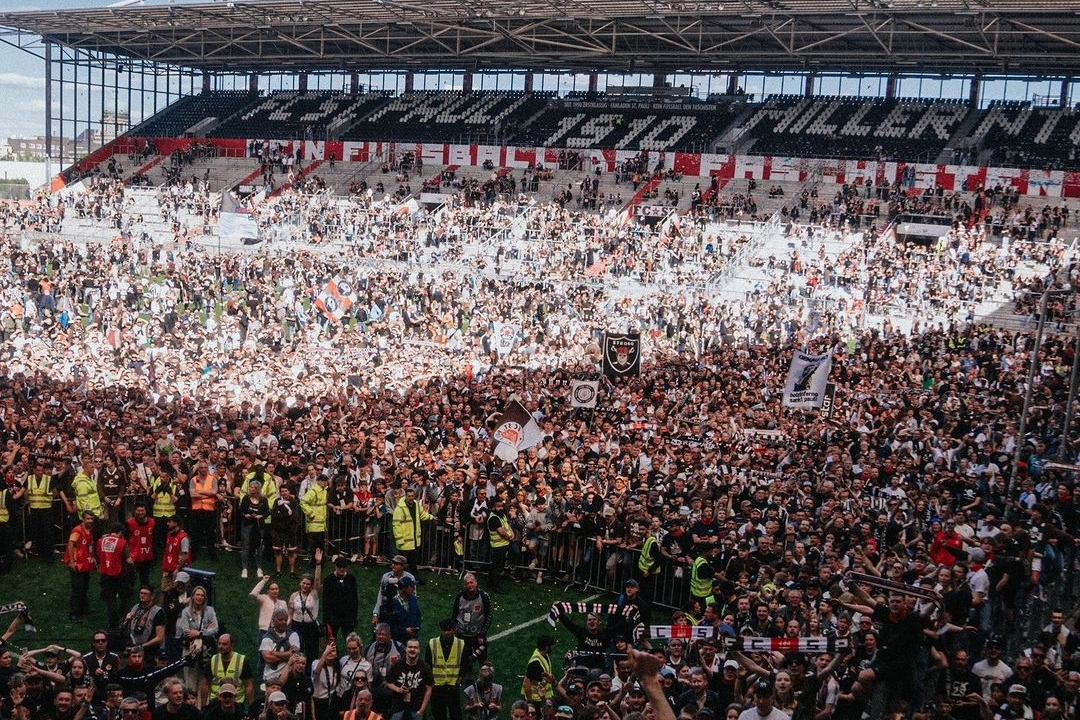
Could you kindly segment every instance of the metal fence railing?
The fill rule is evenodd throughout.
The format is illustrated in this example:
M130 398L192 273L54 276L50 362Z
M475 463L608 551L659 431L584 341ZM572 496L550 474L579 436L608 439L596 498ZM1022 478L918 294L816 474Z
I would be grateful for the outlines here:
M457 574L473 571L482 577L493 572L525 582L535 582L538 575L543 582L577 587L583 591L621 593L627 579L636 578L639 549L569 529L543 533L515 532L506 567L493 568L491 547L485 526L473 523L460 524L454 520L424 522L416 556L420 571ZM1003 637L1012 656L1038 641L1054 609L1064 608L1067 616L1074 613L1075 598L1080 596L1080 557L1067 556L1064 569L1052 580L1034 586L1022 583L1008 611L1003 597L991 597L991 612L985 627L965 630L975 638L991 632ZM395 553L391 512L375 519L353 511L329 512L325 540L327 553L345 555L360 563L385 564ZM690 605L690 567L664 561L659 574L643 587L654 610L654 621L667 622L661 617ZM240 550L240 535L234 497L218 503L213 526L218 549ZM69 514L58 499L52 508L53 537L60 552L72 527L79 521L74 513ZM8 528L17 548L22 548L35 536L27 506L12 514ZM146 494L126 494L115 519L130 517L139 502L153 506ZM297 528L294 540L302 557L309 557L311 549L302 522ZM263 559L271 562L269 546Z

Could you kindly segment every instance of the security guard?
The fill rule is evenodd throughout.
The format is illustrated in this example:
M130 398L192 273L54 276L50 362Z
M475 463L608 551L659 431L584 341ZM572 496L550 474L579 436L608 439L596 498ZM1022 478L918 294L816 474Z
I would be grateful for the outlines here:
M47 469L47 461L39 456L35 461L35 470L27 476L26 486L29 508L30 534L34 553L47 562L52 562L55 558L55 547L53 508L53 502L57 495L52 478Z
M434 684L430 702L430 707L434 720L462 720L461 696L459 684L465 655L465 644L462 639L455 637L453 620L445 619L439 622L440 636L429 640L426 659L432 667Z

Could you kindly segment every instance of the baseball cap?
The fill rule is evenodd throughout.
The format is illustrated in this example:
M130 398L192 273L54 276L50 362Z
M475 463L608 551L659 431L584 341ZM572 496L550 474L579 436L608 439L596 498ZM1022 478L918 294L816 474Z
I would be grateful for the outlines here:
M639 584L637 580L631 578L625 582L624 587L631 587L638 588Z
M174 580L175 583L190 583L190 576L186 571L181 571L176 573Z
M771 695L773 692L773 687L772 683L766 680L761 680L755 684L753 689L755 694L760 695Z
M1019 684L1011 684L1008 689L1007 694L1012 695L1020 695L1027 696L1027 689L1025 685Z
M334 560L334 565L337 567L344 568L348 566L348 559L344 556L339 554Z
M269 695L267 699L267 703L287 703L288 701L287 696L283 692L279 691L275 691Z
M221 684L219 688L218 695L236 695L236 687L234 683L226 682Z
M723 665L723 669L729 669L729 668L733 669L738 670L740 664L736 661L731 659L725 661Z
M411 577L406 575L400 579L398 584L402 587L415 586L416 584L415 580Z
M566 718L573 718L574 715L573 710L570 706L562 705L556 709L555 717Z
M402 555L396 555L391 559L392 564L396 564L407 565L407 559Z

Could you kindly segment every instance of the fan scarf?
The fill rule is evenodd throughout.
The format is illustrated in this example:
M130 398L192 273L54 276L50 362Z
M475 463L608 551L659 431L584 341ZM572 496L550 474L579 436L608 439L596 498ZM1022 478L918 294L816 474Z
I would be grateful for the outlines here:
M592 613L601 616L622 615L633 630L633 639L636 643L645 632L645 627L636 606L628 605L621 608L616 603L557 602L552 604L547 621L552 627L556 626L559 618L564 615L572 613L579 613L583 614Z
M27 607L25 603L21 601L17 601L0 605L0 615L7 614L14 612L19 613L23 621L23 629L29 632L38 632L30 615Z
M846 577L847 582L854 582L877 589L915 597L939 605L943 602L939 592L919 586L887 579L864 573L854 572L849 572Z
M733 638L725 637L725 649L749 652L795 652L815 654L845 650L851 646L848 638L824 637L751 637L742 636ZM650 639L714 640L721 636L718 628L705 625L690 626L685 625L650 626Z

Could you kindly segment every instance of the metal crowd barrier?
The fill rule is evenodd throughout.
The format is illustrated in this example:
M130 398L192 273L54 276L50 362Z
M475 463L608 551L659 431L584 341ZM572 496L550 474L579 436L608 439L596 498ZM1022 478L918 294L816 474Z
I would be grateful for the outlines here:
M504 569L491 567L491 546L485 527L470 523L458 528L431 521L423 523L418 557L421 571L457 574L474 571L482 578L493 571L529 584L540 575L544 583L576 587L584 592L621 593L628 578L641 579L637 569L639 549L599 540L571 529L514 537ZM1004 638L1012 656L1038 641L1055 608L1064 608L1068 619L1080 616L1074 601L1080 594L1080 554L1066 557L1065 568L1053 582L1020 588L1012 615L1006 612L1002 597L992 597L989 617L978 633L979 642L990 632ZM354 512L329 512L326 536L326 551L359 560L367 555L372 563L384 564L396 553L392 529L392 515L387 513L369 528L366 519ZM689 606L690 567L662 561L658 576L643 584L643 595L654 607L653 621L665 622L664 613ZM240 537L235 498L226 505L220 502L215 524L219 548L240 550ZM80 521L76 514L68 514L59 498L53 502L54 539L61 554L71 529ZM24 504L21 510L12 514L8 528L16 548L23 549L31 538L29 508ZM144 493L124 496L123 517L131 517L138 502L153 505ZM309 554L302 522L294 540L302 556ZM366 539L374 541L375 556L365 553Z

